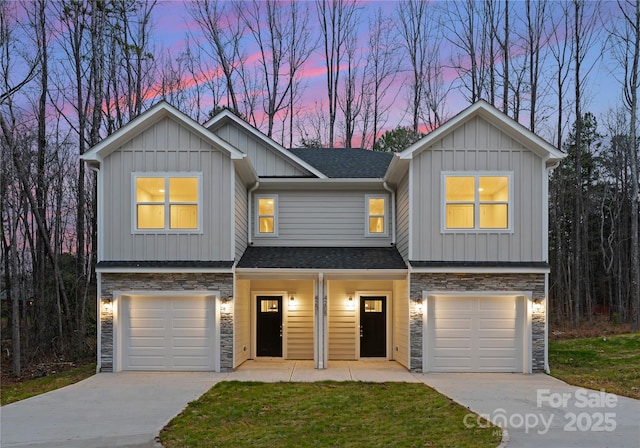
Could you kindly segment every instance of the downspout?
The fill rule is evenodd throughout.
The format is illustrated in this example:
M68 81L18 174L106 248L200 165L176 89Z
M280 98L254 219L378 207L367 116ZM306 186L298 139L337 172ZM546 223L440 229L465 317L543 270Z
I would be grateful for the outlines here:
M252 194L260 185L259 181L257 181L252 188L248 190L247 194L248 208L248 216L247 239L247 245L253 245L252 238L252 234L251 230L252 224Z
M391 193L391 208L392 228L392 232L391 239L392 237L391 245L394 246L396 245L396 203L395 205L396 199L396 195L395 190L391 189L388 185L386 181L384 181L382 186L386 190Z
M549 326L549 273L545 273L545 320L544 335L545 339L544 362L544 370L546 374L551 375L550 371L548 349L549 340L548 336ZM560 164L561 160L557 160L546 167L546 181L548 185L550 175ZM549 230L548 225L548 216L547 221L546 237L547 239ZM548 260L548 242L547 244L547 262ZM549 194L549 191L547 187L547 198ZM545 159L545 164L547 163Z

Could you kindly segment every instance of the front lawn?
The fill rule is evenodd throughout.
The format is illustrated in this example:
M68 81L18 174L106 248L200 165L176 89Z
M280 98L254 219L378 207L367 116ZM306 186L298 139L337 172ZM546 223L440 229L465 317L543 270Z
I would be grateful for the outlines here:
M320 382L316 383L287 383L221 382L191 404L163 429L160 435L161 444L166 448L189 447L361 447L388 446L411 447L417 446L450 447L496 447L501 439L501 431L494 427L466 427L464 418L470 411L422 384L413 383ZM466 421L477 422L475 418Z
M620 335L612 335L604 337L560 340L549 340L549 363L552 376L556 377L571 384L597 390L604 390L608 392L630 397L640 399L640 333Z

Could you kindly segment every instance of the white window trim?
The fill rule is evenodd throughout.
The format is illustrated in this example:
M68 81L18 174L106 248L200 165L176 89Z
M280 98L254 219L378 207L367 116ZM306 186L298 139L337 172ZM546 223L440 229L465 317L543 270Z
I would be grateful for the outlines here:
M271 238L278 237L278 227L279 221L278 216L279 212L278 205L278 194L256 194L254 197L254 208L255 212L254 229L254 236L260 238ZM270 215L260 215L259 210L259 199L274 199L274 213L273 217L274 221L274 233L262 233L258 230L260 229L259 224L261 216L272 216Z
M201 172L132 172L131 181L131 224L132 234L203 234L202 226L203 218L203 185ZM198 178L198 191L197 212L197 229L170 229L169 194L165 195L165 200L164 204L165 210L165 229L137 229L137 213L136 178L163 178L165 182L165 190L168 190L169 178L179 178L182 177Z
M364 223L365 237L388 237L389 231L389 194L365 194L365 216ZM369 211L369 199L384 199L385 201L384 213L383 217L384 221L384 232L380 233L373 233L369 232L369 220L370 216Z
M489 233L493 234L504 233L514 233L514 228L513 223L514 215L513 211L514 207L514 192L513 171L442 171L441 176L440 213L441 233L450 234L468 234ZM508 177L509 187L508 195L507 228L479 228L479 207L480 203L479 196L475 190L474 207L474 222L475 228L461 229L462 228L450 229L446 227L446 178L451 176L456 177L475 177L475 186L479 177L485 177L504 176Z

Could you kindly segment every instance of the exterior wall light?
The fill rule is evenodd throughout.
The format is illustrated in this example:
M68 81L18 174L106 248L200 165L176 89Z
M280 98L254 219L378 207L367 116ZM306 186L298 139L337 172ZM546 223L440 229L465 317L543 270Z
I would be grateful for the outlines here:
M221 311L224 313L229 313L230 309L230 302L231 298L226 298L221 300Z
M533 310L537 312L541 311L543 307L543 304L541 299L537 298L533 300Z
M296 305L296 301L294 296L293 295L289 297L289 309L295 309Z
M416 306L419 311L422 311L423 307L423 301L422 299L418 299L416 302Z
M106 299L102 301L102 308L104 312L108 314L112 313L113 309L112 299Z
M355 308L355 303L354 298L352 293L348 294L346 305L348 310L354 310Z

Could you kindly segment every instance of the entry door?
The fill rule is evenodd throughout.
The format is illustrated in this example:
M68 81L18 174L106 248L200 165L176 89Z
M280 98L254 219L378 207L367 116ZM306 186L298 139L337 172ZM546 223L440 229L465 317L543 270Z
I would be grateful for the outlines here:
M283 319L282 306L282 296L257 296L256 329L256 356L282 357L282 323Z
M386 357L386 297L367 297L363 296L360 300L360 357Z

